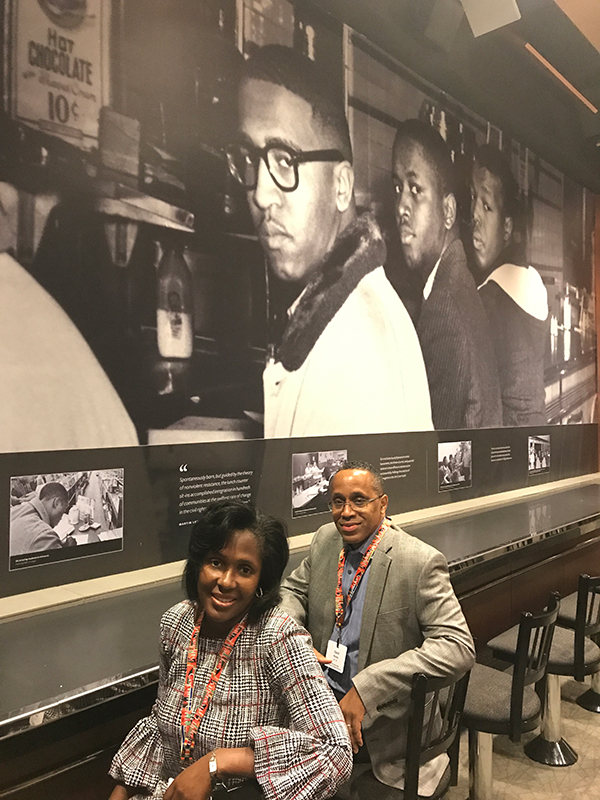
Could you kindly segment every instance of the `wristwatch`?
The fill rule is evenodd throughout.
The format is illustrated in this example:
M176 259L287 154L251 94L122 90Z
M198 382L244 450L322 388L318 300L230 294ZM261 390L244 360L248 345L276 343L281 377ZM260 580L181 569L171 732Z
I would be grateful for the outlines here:
M212 751L210 755L209 762L209 774L211 782L211 788L214 789L218 781L218 775L217 777L218 768L216 756L216 751Z

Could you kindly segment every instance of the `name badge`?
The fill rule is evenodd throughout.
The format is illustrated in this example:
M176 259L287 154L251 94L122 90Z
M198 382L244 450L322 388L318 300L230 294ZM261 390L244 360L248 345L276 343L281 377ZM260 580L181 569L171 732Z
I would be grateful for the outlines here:
M347 646L330 639L327 646L326 657L332 661L328 666L328 668L341 673L344 671L344 667L347 651Z

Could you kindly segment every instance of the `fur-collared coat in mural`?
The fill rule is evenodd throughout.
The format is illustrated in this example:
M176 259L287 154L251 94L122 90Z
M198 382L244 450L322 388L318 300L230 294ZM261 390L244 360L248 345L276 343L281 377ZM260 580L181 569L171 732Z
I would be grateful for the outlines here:
M264 376L265 438L427 430L432 428L426 373L417 336L408 312L384 274L385 246L380 230L372 217L364 213L343 231L322 265L289 311L289 319L276 360L266 366Z

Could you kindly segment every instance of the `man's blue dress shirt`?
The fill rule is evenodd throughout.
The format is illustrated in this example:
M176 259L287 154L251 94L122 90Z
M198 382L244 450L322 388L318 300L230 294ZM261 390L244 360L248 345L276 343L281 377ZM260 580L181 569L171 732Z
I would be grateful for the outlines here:
M370 563L360 581L349 606L345 607L344 622L342 626L340 642L348 648L343 673L338 672L326 667L325 675L338 700L352 688L352 678L358 673L358 655L362 616L370 569ZM346 598L354 577L363 557L375 536L379 527L356 550L346 546L346 558L342 580L342 587L344 598ZM330 639L337 642L338 636L338 630L335 624Z

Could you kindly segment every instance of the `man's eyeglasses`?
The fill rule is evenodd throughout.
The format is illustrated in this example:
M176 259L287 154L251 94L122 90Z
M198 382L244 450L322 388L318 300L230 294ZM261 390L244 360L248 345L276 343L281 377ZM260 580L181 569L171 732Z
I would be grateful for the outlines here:
M226 151L229 169L233 177L248 190L253 190L257 187L260 159L264 160L271 177L279 189L285 192L291 192L297 189L299 184L299 175L298 164L312 162L340 162L345 160L343 155L339 150L331 149L300 152L284 145L270 145L263 148L257 148L248 144L234 145L229 146Z
M328 502L329 510L342 511L347 504L352 510L359 511L363 509L368 505L383 496L383 494L373 498L367 498L359 496L351 500L337 497Z

